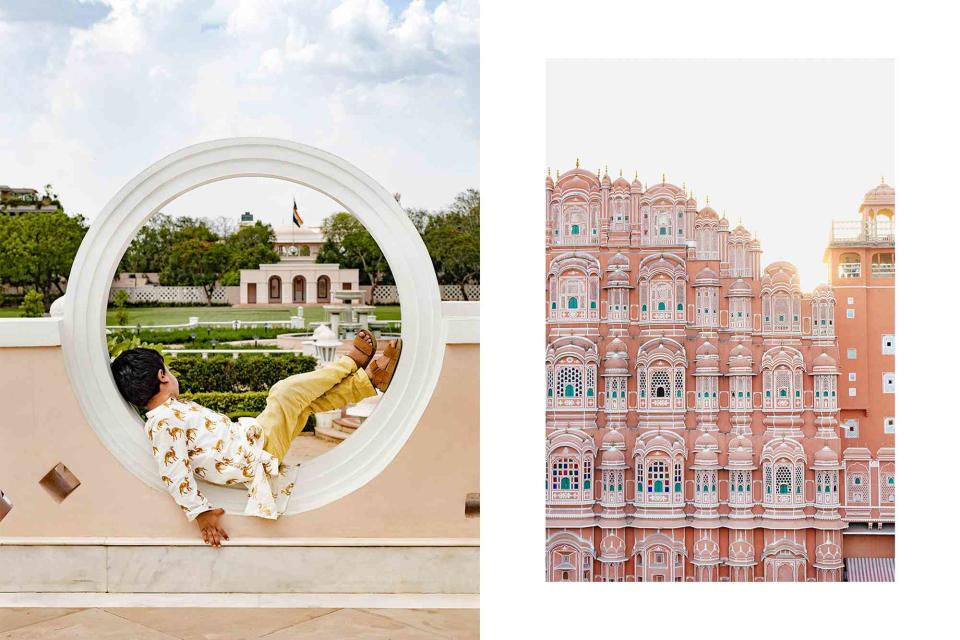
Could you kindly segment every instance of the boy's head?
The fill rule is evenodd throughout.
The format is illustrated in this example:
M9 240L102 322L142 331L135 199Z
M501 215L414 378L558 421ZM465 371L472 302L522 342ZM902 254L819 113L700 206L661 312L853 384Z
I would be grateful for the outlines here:
M168 397L179 397L179 385L177 379L166 369L162 355L154 349L136 348L121 352L110 365L116 385L124 399L136 406L146 407L157 394L163 394L163 401Z

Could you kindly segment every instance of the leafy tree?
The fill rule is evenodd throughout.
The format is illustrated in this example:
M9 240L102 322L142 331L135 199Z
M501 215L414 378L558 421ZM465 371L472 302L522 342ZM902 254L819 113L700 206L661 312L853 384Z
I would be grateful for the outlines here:
M281 259L273 247L275 235L271 227L258 221L255 224L241 228L224 240L228 256L228 261L221 282L225 287L240 284L239 269L257 269L260 264L276 263Z
M168 259L170 249L174 241L177 229L177 223L172 217L162 213L158 213L145 225L138 232L125 253L118 267L118 271L141 273L152 272L158 273L162 271Z
M464 299L467 299L465 284L479 281L480 271L480 209L479 192L471 189L458 195L456 200L447 212L430 216L423 231L423 238L434 264L440 284L459 284Z
M21 317L42 317L45 311L44 302L44 296L38 291L31 289L24 296L23 301L19 307Z
M64 292L63 285L69 274L75 256L87 228L84 218L80 216L69 216L60 212L31 212L12 217L0 216L0 255L4 256L0 263L0 279L14 286L30 287L41 294L44 305L49 304L51 292L55 289L62 296Z
M187 225L176 232L177 239L170 249L169 258L160 274L160 283L164 285L185 286L202 286L206 295L208 303L211 303L213 290L229 263L229 255L226 247L209 228L202 225Z
M325 219L321 226L324 241L319 250L316 263L339 263L342 268L357 268L360 272L362 281L368 281L374 290L378 285L392 278L387 261L376 242L366 229L354 216L347 212L339 212Z

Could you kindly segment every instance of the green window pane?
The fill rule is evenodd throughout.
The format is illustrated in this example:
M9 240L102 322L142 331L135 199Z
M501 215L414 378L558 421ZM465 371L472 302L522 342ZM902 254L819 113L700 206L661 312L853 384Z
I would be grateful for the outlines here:
M574 386L571 384L569 384L565 386L564 391L564 396L567 397L573 397L574 395Z

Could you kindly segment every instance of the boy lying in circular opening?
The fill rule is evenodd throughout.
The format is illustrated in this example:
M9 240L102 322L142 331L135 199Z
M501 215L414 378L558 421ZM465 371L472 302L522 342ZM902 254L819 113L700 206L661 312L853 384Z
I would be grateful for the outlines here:
M391 340L381 356L376 358L377 345L375 337L367 330L359 330L347 355L312 372L291 376L276 383L269 391L264 411L247 428L193 401L179 401L180 388L176 377L166 368L161 354L152 349L136 348L122 352L111 364L113 376L121 395L129 402L147 410L144 428L156 459L161 480L190 521L196 521L205 542L216 547L229 537L219 522L225 510L212 507L198 488L194 476L215 484L245 486L249 492L245 514L274 519L278 517L277 498L281 492L288 498L294 483L287 483L287 467L281 463L295 437L302 431L311 413L334 410L386 391L395 372L402 348L402 340Z

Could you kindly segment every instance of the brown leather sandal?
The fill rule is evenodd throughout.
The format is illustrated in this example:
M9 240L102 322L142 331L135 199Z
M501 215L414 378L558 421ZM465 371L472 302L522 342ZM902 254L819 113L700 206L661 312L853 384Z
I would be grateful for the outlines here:
M371 382L374 387L382 392L386 392L394 375L402 350L402 339L390 340L388 345L384 350L383 356L372 361L372 367L368 374Z
M352 343L353 347L362 354L365 358L362 363L358 363L358 368L365 368L375 356L377 348L377 341L375 336L370 332L364 329L358 330ZM365 336L369 337L369 342L363 337Z

